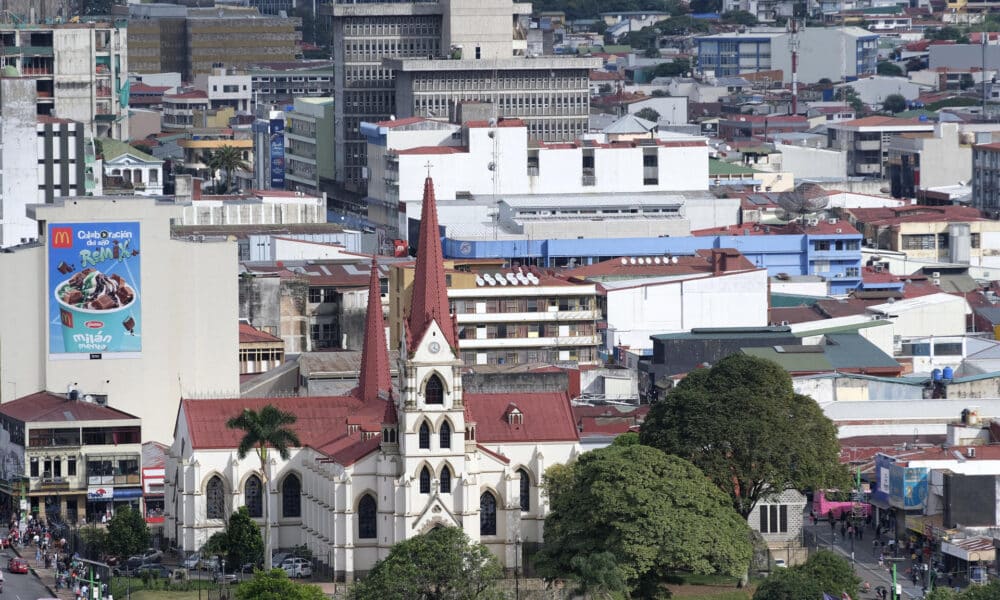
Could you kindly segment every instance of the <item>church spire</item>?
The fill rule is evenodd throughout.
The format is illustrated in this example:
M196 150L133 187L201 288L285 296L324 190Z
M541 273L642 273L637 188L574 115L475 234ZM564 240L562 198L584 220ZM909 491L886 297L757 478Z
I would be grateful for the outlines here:
M391 381L387 348L385 338L378 264L373 255L371 268L365 332L358 386L355 390L355 395L364 402L372 402L380 398L380 392L384 392L386 400L391 392Z
M425 182L410 314L407 323L407 340L408 350L412 352L420 342L432 321L436 322L442 331L449 346L457 351L457 326L454 319L450 314L437 213L433 182L429 174Z

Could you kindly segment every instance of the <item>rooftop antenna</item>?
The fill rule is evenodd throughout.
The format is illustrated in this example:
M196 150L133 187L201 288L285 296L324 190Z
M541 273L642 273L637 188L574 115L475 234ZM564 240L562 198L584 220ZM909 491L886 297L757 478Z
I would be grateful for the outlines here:
M792 115L798 115L798 78L797 73L799 44L798 31L798 21L793 7L793 13L791 21L791 34L789 43L791 50L791 69ZM766 143L766 134L764 140ZM765 96L767 92L765 89Z

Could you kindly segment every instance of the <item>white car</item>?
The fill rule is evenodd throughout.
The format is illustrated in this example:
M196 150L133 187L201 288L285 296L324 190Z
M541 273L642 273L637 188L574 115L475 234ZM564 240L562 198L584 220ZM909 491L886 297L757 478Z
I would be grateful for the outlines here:
M300 578L311 577L312 571L310 562L306 559L299 557L287 558L281 565L281 568L292 578L298 577Z

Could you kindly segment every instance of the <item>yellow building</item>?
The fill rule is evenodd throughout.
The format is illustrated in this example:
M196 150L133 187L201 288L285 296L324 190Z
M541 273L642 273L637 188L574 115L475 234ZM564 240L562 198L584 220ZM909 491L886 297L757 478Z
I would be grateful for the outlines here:
M485 364L527 364L541 362L573 361L583 365L599 365L598 349L600 342L597 325L602 316L598 306L596 285L590 282L578 283L555 276L536 268L505 268L501 260L479 260L459 261L446 259L444 263L451 309L457 318L460 356L466 365ZM390 272L390 335L393 349L399 345L413 287L414 263L393 266Z

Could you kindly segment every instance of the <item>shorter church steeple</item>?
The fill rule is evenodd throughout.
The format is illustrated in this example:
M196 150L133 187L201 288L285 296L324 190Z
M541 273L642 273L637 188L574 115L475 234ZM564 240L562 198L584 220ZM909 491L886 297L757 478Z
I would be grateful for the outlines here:
M369 403L382 399L391 401L392 390L388 354L384 330L379 269L376 259L372 258L365 331L358 385L353 394L364 402Z

